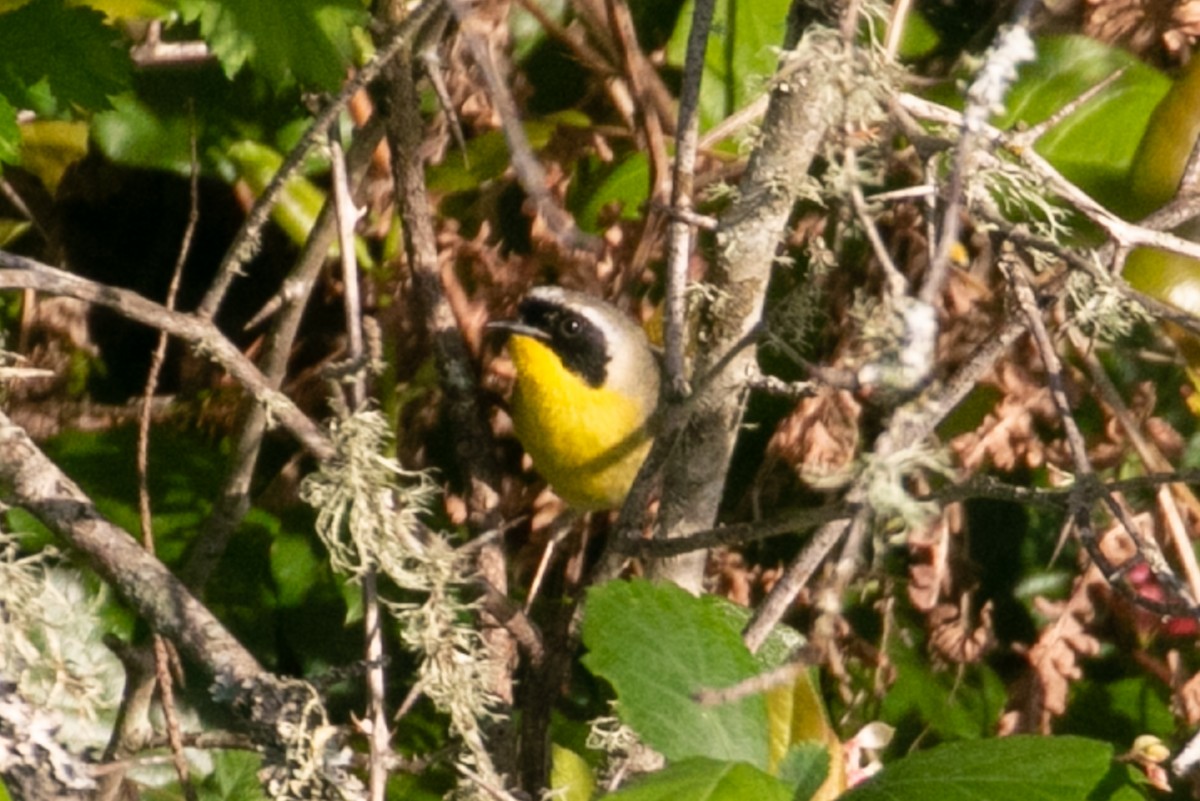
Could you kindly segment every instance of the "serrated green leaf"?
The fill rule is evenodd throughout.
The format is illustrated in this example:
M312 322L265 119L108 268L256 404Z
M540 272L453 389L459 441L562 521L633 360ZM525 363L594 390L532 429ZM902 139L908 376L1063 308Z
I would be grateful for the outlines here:
M782 782L754 767L741 762L724 762L695 757L675 764L636 782L633 786L604 797L616 801L707 801L793 801L796 797L793 791Z
M777 66L779 50L784 41L787 12L791 4L790 0L717 0L705 54L700 103L700 126L704 131L746 105L765 90L769 76L773 74ZM676 27L666 49L667 63L682 69L693 14L694 0L688 0L680 11Z
M262 2L258 0L180 0L179 9L185 20L199 22L202 35L218 58L228 76L233 77L248 63L278 89L298 82L303 85L332 90L343 81L354 52L353 28L366 22L367 16L362 4L354 0L290 0L286 3Z
M982 801L1085 801L1107 777L1112 759L1112 747L1106 743L1077 737L1018 736L954 743L917 753L886 766L883 771L844 795L841 801Z
M610 682L618 695L618 713L647 743L673 761L697 756L749 763L766 770L768 761L768 733L766 703L762 695L752 695L733 703L702 706L692 696L702 689L728 687L759 672L756 660L743 645L734 619L720 608L728 603L710 596L697 598L674 585L635 581L615 581L589 591L583 626L583 640L589 651L583 661L592 672Z
M109 107L108 98L128 88L132 71L131 62L116 30L104 25L104 15L92 9L67 7L62 0L34 0L20 8L0 16L0 94L6 95L10 103L23 107L40 107L33 96L37 85L44 82L48 92L63 108L73 105L94 111Z

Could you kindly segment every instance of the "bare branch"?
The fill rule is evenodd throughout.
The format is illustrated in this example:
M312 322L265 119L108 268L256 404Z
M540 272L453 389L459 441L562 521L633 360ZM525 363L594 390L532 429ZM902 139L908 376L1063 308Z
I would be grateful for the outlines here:
M188 343L217 362L280 421L309 452L321 459L332 455L332 448L323 431L285 396L270 387L261 372L210 321L168 309L131 291L99 284L27 258L0 250L0 289L34 289L56 295L68 296L113 309L132 320L163 331Z

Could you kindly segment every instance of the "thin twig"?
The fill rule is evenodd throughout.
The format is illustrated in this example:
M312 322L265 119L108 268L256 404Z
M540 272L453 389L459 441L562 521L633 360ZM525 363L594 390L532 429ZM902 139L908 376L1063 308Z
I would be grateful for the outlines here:
M1180 596L1189 610L1195 613L1196 607L1167 565L1155 542L1144 537L1124 506L1098 481L1087 453L1086 443L1074 417L1066 391L1063 367L1044 323L1030 282L1014 255L1010 252L1000 255L1000 269L1007 277L1019 307L1026 318L1046 370L1048 387L1065 434L1069 453L1074 464L1077 491L1072 496L1072 514L1080 540L1110 583L1114 585L1136 561L1146 562L1157 579L1176 595ZM1097 496L1138 546L1138 556L1121 565L1112 565L1100 550L1092 524L1091 505ZM1151 602L1140 598L1139 603L1149 608Z
M269 386L261 372L220 331L211 321L168 309L131 291L97 283L33 260L0 250L0 289L34 289L52 294L71 297L113 309L129 319L164 331L196 348L222 366L244 389L269 408L272 414L315 457L326 458L332 455L333 449L325 433L286 396Z
M694 694L694 700L702 706L713 706L733 703L753 695L758 695L779 687L793 684L798 677L818 662L817 649L811 646L802 646L797 653L792 654L787 662L775 668L727 687L715 688L703 688Z
M1200 260L1200 243L1191 242L1178 236L1124 220L1097 202L1069 181L1032 148L1018 148L1011 146L1011 138L1004 132L984 123L980 128L981 133L1021 160L1053 192L1069 202L1073 208L1104 229L1119 247L1126 249L1143 246L1165 250ZM918 118L949 124L961 124L963 117L959 112L909 94L900 94L897 99L900 106Z
M345 154L336 136L336 131L331 131L330 149L333 181L332 185L343 281L343 299L346 319L347 339L347 359L352 363L360 362L363 355L363 328L361 322L362 313L359 284L359 274L355 249L355 230L359 214L351 195ZM366 400L365 378L359 370L351 379L349 406L352 411L357 411Z
M539 215L565 251L585 250L593 251L598 249L599 244L594 237L578 229L571 217L549 191L546 174L535 154L522 125L519 113L501 64L501 58L486 36L481 35L472 11L462 0L445 0L459 24L459 31L476 65L481 71L488 89L488 94L496 108L510 152L512 166L522 187L535 206Z
M967 106L961 117L961 133L949 182L937 247L925 281L920 290L919 299L930 306L936 304L941 294L949 273L952 249L957 245L961 228L962 204L972 161L976 156L981 129L995 107L1001 104L1010 84L1016 77L1016 64L1034 57L1035 52L1026 26L1035 0L1021 0L1015 13L1013 25L1000 35L967 93Z
M1073 346L1081 356L1101 396L1111 409L1140 458L1149 470L1155 473L1169 473L1173 467L1157 448L1143 436L1140 428L1096 356L1082 341L1082 336L1073 329L1068 332ZM1193 597L1200 598L1200 566L1179 512L1179 504L1185 505L1195 518L1200 519L1200 502L1188 487L1181 485L1162 485L1157 491L1158 500L1178 557L1188 581Z
M844 166L848 176L852 205L876 257L883 271L887 284L885 294L894 299L908 294L909 287L907 279L896 266L868 210L861 186L857 178L857 164L856 153L853 147L848 146L845 151Z
M704 57L714 10L714 0L696 0L687 45L677 127L677 142L671 193L672 218L668 225L665 313L665 370L669 389L676 396L686 393L684 354L686 336L686 305L687 269L691 251L691 230L683 215L692 214L698 128L700 89L704 65Z
M768 520L728 525L696 532L682 538L625 540L613 545L613 552L639 556L643 558L663 558L718 547L736 547L780 535L797 533L819 526L851 517L859 511L853 503L839 503L815 508L795 510Z
M569 50L577 61L598 76L615 78L619 71L602 55L589 46L581 37L573 36L548 14L536 0L517 0L518 4L538 21L549 37L557 41Z
M300 168L311 149L330 127L355 94L374 80L402 49L410 47L425 25L442 6L442 0L423 0L392 33L389 39L378 48L374 55L316 116L255 202L219 266L217 276L195 312L199 318L209 320L216 314L232 281L258 250L262 229L287 183Z
M742 635L746 647L753 653L758 651L774 627L786 613L798 593L806 584L818 567L854 526L865 526L870 515L860 511L850 521L836 520L826 524L811 538L775 584L764 600L755 610Z
M402 220L405 249L411 274L414 305L431 340L445 400L445 412L456 437L456 455L466 486L469 523L476 531L498 529L499 473L490 429L481 408L474 363L445 290L420 146L423 130L420 101L413 75L413 51L401 50L385 75L388 93L383 108L388 144L391 151L395 196ZM494 683L490 689L503 703L511 703L513 696L511 666L516 663L517 647L511 635L481 612L489 658L496 667ZM480 575L502 593L507 593L507 565L502 542L494 541L479 548L476 563ZM467 42L475 42L473 57L490 60L488 43L472 35ZM510 765L496 767L480 762L479 768L488 774L513 772ZM496 722L492 728L502 742L513 740L502 731L507 722ZM452 3L459 14L467 14L461 3ZM465 18L459 16L466 35ZM515 116L511 122L519 129Z
M889 59L896 59L913 0L894 0L889 21L887 35L885 42L885 51Z
M386 793L387 769L391 757L390 736L386 705L385 657L377 570L373 560L369 560L361 581L364 607L363 619L367 673L368 707L366 720L359 725L366 731L369 750L368 798L372 801L384 801ZM343 295L347 336L347 358L352 363L360 363L363 353L363 332L357 259L354 244L354 233L359 214L351 195L345 156L335 130L331 129L330 141L333 181L332 185L344 291ZM348 407L352 414L360 410L366 399L365 376L360 368L350 379Z
M268 420L267 409L260 403L249 402L243 405L233 436L232 459L224 484L180 574L194 592L203 595L209 577L222 557L235 530L249 508L251 486ZM278 390L282 385L307 301L336 236L336 225L332 198L328 198L317 219L302 250L276 298L274 317L259 363L267 387ZM349 179L361 195L363 180L374 152L383 135L383 122L376 117L359 130L347 154Z
M148 482L148 455L152 404L170 339L164 330L159 335L151 360L143 394L139 421L136 454L136 467L138 479L138 507L143 546L151 554L155 554L151 504ZM156 633L153 643L157 684L175 769L187 800L197 801L197 792L189 777L189 768L183 749L180 724L175 704L167 641ZM164 305L166 309L173 311L182 277L183 268L189 254L199 217L199 162L197 150L197 135L193 117L190 144L189 212L182 240L173 269Z

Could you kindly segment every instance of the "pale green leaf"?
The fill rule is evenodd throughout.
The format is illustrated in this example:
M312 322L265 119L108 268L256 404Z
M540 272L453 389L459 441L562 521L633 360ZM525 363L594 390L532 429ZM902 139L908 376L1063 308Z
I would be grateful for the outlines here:
M595 781L591 769L584 758L570 749L554 744L552 748L552 761L550 783L553 797L562 801L589 801L595 791Z
M775 778L750 765L734 762L723 762L700 758L696 758L674 764L635 783L630 787L605 797L617 801L729 801L794 801L796 796L793 790Z
M758 663L743 644L734 618L722 609L729 603L711 596L698 598L671 584L660 585L644 581L615 581L589 591L583 626L583 640L590 652L583 658L589 670L609 681L617 692L619 715L651 746L673 760L697 756L744 762L766 769L768 760L768 730L766 704L762 695L751 695L736 702L703 706L692 697L702 689L727 687L759 673Z

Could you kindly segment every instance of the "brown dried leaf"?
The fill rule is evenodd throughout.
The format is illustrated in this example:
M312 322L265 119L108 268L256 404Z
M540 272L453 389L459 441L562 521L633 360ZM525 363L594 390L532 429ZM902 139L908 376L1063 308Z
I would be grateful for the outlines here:
M1184 54L1200 33L1200 2L1195 0L1086 0L1083 31L1086 35L1111 44L1118 44L1144 57L1162 45L1172 55Z
M1025 733L1050 734L1052 718L1062 715L1066 710L1071 682L1081 677L1080 660L1100 652L1100 641L1087 630L1095 618L1094 594L1107 595L1108 586L1100 572L1094 566L1076 580L1071 596L1066 602L1051 602L1041 598L1035 600L1036 609L1054 621L1043 629L1036 644L1025 654L1030 667L1015 689L1010 699L1010 706L1001 719L1000 729L1002 734Z
M930 636L930 648L936 660L953 664L975 664L995 645L995 635L992 616L993 606L990 600L979 611L979 625L972 628L971 623L963 613L963 605L946 603L940 605L927 616L931 625Z
M910 532L907 540L910 556L908 595L915 608L922 612L929 612L935 609L941 600L952 592L950 562L951 546L951 536L961 533L963 522L962 504L954 503L946 506L938 517L928 525Z
M1049 391L1043 382L1034 379L1027 370L1013 362L999 364L993 382L1003 393L1003 397L975 431L954 438L949 445L965 469L974 472L991 465L1007 473L1023 466L1034 468L1041 467L1046 461L1047 448L1036 431L1038 423L1047 422L1057 426L1057 415Z
M712 584L711 593L724 597L741 606L749 607L753 599L753 591L759 577L760 568L749 568L742 554L718 547L711 554L707 565Z
M843 472L850 464L856 455L859 443L861 404L847 391L824 387L813 396L802 399L790 415L780 423L767 446L766 463L781 462L793 468L803 481L814 483Z

